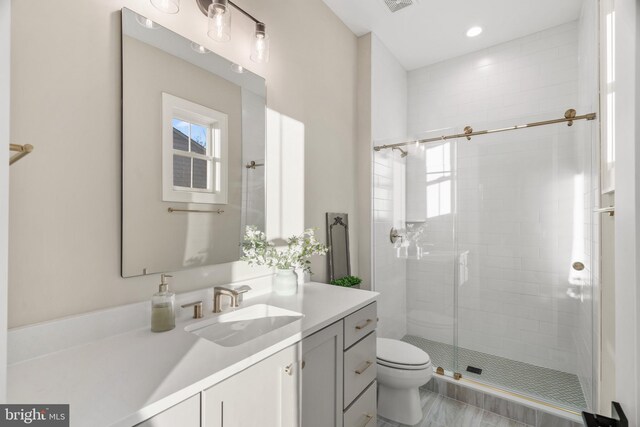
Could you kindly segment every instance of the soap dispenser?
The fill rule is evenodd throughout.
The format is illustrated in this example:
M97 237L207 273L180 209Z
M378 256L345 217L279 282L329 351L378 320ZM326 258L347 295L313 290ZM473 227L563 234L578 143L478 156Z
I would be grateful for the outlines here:
M175 312L174 308L175 304L175 294L169 291L166 279L172 277L172 276L163 273L161 276L161 282L159 286L159 291L153 295L151 303L152 303L151 330L153 332L161 332L171 330L175 328Z

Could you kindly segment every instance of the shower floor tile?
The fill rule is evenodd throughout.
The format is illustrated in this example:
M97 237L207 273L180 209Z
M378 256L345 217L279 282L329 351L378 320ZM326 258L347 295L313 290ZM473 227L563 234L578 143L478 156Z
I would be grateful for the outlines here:
M464 377L480 381L489 385L497 386L506 390L523 394L569 409L582 411L587 407L580 383L576 375L533 365L468 349L458 348L458 364ZM442 367L451 371L453 367L454 346L410 335L406 335L402 340L421 348L430 355L433 365ZM468 365L483 369L481 375L465 371Z

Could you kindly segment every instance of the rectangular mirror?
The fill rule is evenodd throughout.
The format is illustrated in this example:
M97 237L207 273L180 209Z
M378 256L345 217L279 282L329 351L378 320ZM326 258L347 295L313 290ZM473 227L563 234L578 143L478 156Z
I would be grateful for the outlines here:
M265 123L266 91L264 79L187 39L128 9L122 9L122 86L123 90L122 201L122 277L128 277L230 262L239 260L241 239L245 225L255 225L264 231L265 193Z

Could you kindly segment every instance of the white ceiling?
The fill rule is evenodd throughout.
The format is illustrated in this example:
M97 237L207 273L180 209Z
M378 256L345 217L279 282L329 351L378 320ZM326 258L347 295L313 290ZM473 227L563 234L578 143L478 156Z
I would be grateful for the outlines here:
M414 0L414 4L391 14L383 0L323 0L358 37L372 31L394 55L408 71L498 44L578 19L583 0ZM474 38L466 38L466 30L473 26L481 26L484 30L482 34Z

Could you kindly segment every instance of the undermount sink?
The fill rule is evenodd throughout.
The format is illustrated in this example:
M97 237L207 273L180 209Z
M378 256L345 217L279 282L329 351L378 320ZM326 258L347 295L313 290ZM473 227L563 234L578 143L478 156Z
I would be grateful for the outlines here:
M274 330L278 329L302 318L304 314L265 304L258 304L219 315L211 319L184 327L186 331L225 347L233 347L249 341Z

